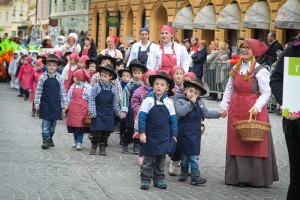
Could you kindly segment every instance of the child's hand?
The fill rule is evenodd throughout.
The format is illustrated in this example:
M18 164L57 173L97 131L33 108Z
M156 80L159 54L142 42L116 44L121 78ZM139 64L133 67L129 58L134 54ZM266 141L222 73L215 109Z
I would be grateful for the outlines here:
M30 94L32 90L30 89L28 91Z
M137 132L135 132L132 138L134 138L140 133Z
M195 96L191 98L190 101L193 101L191 102L196 103L197 99L197 97Z
M140 133L140 140L142 143L146 143L146 137L145 133Z
M228 113L227 109L223 109L225 110L219 110L219 113L222 118L225 118L226 117Z
M39 106L40 108L39 104L36 104L35 107L36 110L39 111Z
M64 105L63 108L65 111L68 110L68 105Z
M126 112L121 112L120 117L120 119L122 119L126 118Z

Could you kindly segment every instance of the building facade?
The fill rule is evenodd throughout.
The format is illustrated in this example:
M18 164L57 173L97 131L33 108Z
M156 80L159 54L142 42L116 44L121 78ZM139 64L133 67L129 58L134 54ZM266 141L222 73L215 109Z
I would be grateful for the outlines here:
M36 24L39 30L39 34L40 38L42 38L46 35L48 35L48 31L50 19L50 0L38 0L37 3L36 20L37 18Z
M84 41L85 36L87 35L88 27L88 21L89 13L88 15L89 9L88 10L89 5L89 1L87 0L51 0L51 15L50 13L51 22L55 22L50 24L50 31L56 33L57 33L57 38L59 34L67 35L72 32L76 32L79 36L79 39ZM81 40L80 43L82 42Z
M121 41L125 42L127 37L132 37L139 40L139 29L144 26L150 27L150 41L159 42L160 29L163 24L167 24L172 25L175 29L175 35L180 41L191 36L196 36L200 39L204 39L209 42L213 40L223 41L228 39L233 47L238 37L253 38L265 40L267 35L271 31L275 31L277 35L277 39L283 44L289 41L298 34L298 30L300 30L300 0L262 0L258 1L252 0L178 0L174 1L164 0L90 0L89 25L89 32L96 41L99 49L105 48L105 39L107 35L114 34L120 37ZM110 16L118 16L120 20L120 27L107 27L107 18Z

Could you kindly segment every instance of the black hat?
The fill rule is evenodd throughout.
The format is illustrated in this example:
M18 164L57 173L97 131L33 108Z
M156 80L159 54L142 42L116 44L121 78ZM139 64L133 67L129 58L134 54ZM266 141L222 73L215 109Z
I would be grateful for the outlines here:
M70 55L71 54L73 53L71 52L67 52L63 55L66 57Z
M174 81L171 79L170 78L165 72L160 72L159 74L155 75L153 75L149 76L148 81L149 79L149 84L150 84L152 88L154 83L154 82L156 78L158 78L165 79L169 85L168 95L171 96L175 93L172 92L172 90L175 86Z
M117 75L113 66L109 64L106 65L102 67L101 65L99 68L98 67L100 74L101 72L101 70L107 71L111 73L112 76L113 74L113 78L110 80L115 80L117 77Z
M122 64L126 65L125 64L125 63L123 59L119 59L118 61L117 59L116 66L118 66Z
M118 71L119 76L122 77L122 73L125 72L129 72L131 75L131 70L130 72L129 67L125 67L124 69Z
M99 66L101 63L103 59L109 59L112 63L113 68L115 69L116 65L116 59L112 57L108 54L103 55L101 54L97 56L95 60L97 66Z
M136 59L135 59L131 61L129 65L129 69L132 73L132 68L135 67L141 68L143 70L143 74L144 73L148 70L146 66L145 67L145 63Z
M90 63L95 63L96 64L95 58L91 58L86 61L86 66L89 67Z
M59 58L62 64L67 65L68 61L68 59L64 56L62 56Z
M50 54L47 58L42 60L42 61L45 66L48 61L55 62L59 65L61 65L61 61L56 55L52 54Z
M204 89L203 85L202 80L198 78L195 78L190 81L184 81L183 85L184 87L185 88L189 86L192 86L200 90L201 92L201 96L206 94L208 92Z

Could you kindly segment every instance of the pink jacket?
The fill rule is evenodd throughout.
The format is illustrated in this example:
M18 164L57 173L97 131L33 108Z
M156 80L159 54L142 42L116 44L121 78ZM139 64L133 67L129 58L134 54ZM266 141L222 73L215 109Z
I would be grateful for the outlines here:
M139 110L143 100L144 100L144 98L149 92L146 86L144 84L135 90L131 99L131 105L135 113L138 113Z

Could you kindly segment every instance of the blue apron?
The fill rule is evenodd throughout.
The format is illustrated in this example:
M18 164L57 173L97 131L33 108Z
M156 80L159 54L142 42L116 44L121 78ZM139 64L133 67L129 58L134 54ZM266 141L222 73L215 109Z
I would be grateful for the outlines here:
M198 103L196 103L194 109L185 116L180 118L178 121L178 151L180 154L184 154L188 156L196 155L200 155L201 133L201 121L203 116L203 112Z
M141 46L139 47L138 54L138 60L145 63L146 64L148 59L148 55L150 51L150 47L152 43L153 42L151 42L145 51L141 51Z
M151 155L165 155L171 153L175 153L169 151L175 151L176 147L176 143L172 137L171 138L170 127L170 115L169 111L165 105L157 105L156 102L156 97L154 97L154 100L155 104L150 110L147 116L146 127L146 143L142 143L141 150L142 155L150 156Z
M43 85L43 89L40 104L40 111L39 118L41 119L52 120L56 120L60 119L61 115L61 110L62 112L61 105L60 86L55 74L53 78L51 78L47 73L48 78L45 81Z
M97 114L96 118L92 118L90 128L91 131L107 131L112 132L114 129L114 108L113 106L114 94L111 90L112 88L112 84L109 90L103 90L103 88L100 82L99 83L99 84L101 88L101 92L97 95L95 99L96 109L96 114Z
M125 127L128 128L134 128L134 111L132 107L131 106L131 101L134 91L142 85L138 84L135 84L131 89L130 91L129 102L128 108L128 112L126 116L125 123Z

